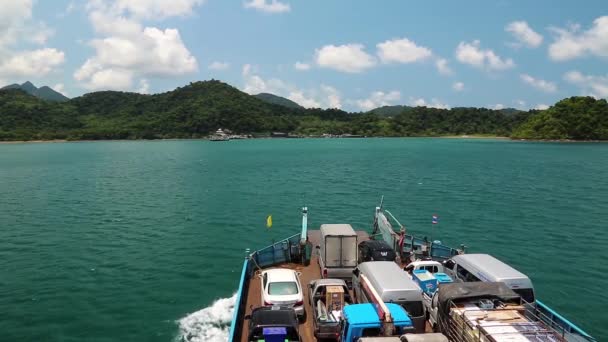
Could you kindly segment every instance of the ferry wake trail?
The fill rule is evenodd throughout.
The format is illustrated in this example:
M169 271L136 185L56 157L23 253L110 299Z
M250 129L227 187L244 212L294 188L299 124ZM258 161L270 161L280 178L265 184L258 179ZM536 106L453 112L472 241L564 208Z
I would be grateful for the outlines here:
M229 330L235 304L236 300L236 293L231 298L222 298L217 300L210 306L188 315L178 321L179 327L179 334L175 342L224 342L228 340L229 334Z

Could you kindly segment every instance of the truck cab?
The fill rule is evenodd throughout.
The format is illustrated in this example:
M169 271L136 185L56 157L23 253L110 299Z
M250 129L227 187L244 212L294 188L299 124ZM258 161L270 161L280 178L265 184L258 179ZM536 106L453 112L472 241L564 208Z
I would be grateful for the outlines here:
M355 342L362 337L371 337L386 336L386 317L380 317L374 305L370 303L365 304L355 304L344 307L343 314L341 338L341 342ZM391 335L398 336L414 330L413 324L406 312L401 306L393 303L385 303L392 319L392 324L394 328Z

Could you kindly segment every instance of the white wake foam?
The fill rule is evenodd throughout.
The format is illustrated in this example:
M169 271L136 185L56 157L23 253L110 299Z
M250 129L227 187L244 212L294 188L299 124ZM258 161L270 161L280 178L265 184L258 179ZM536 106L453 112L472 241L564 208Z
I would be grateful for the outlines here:
M230 325L236 300L236 294L229 298L222 298L217 300L210 306L193 313L179 320L179 332L178 341L193 342L224 342L228 341Z

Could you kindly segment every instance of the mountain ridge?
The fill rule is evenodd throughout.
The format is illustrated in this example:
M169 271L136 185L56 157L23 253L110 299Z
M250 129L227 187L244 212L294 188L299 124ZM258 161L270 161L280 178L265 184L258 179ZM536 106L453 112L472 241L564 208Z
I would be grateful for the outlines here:
M226 128L238 134L248 134L267 136L272 132L282 132L305 136L340 135L345 134L386 137L481 135L539 139L608 140L608 106L605 100L582 97L566 99L544 111L535 110L511 112L485 108L461 107L442 109L423 107L410 107L393 116L382 116L374 112L352 113L337 109L303 108L289 108L281 105L269 103L218 80L194 82L167 92L152 95L115 91L104 91L88 93L65 102L46 101L31 95L20 89L0 89L0 140L51 140L56 139L79 140L192 138L204 138L219 128Z
M301 109L305 108L294 101L293 101L284 97L269 93L260 93L253 96L263 101L273 104L275 104L290 108L299 109Z
M20 85L18 84L11 84L0 88L0 90L9 89L19 89L31 95L48 101L63 102L68 101L69 98L57 91L46 85L39 88L35 86L31 81L27 81Z

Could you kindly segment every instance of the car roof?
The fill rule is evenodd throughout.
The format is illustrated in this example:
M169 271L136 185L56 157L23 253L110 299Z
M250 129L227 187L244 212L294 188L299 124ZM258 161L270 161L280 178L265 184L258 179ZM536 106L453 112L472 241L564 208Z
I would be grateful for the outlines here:
M517 270L505 263L488 254L463 254L452 257L457 263L461 261L467 262L477 267L481 271L492 275L496 277L501 281L507 279L517 279L528 278L526 275ZM488 279L492 281L496 279Z
M361 242L360 245L364 245L368 246L373 249L393 249L383 240L368 240Z
M429 260L422 260L418 261L415 261L410 263L410 265L418 266L435 265L440 265L442 264L437 261Z
M295 311L294 312L293 308L276 306L272 306L270 307L259 307L253 310L251 316L252 323L257 326L294 326L297 328L298 324Z
M323 285L324 286L347 286L345 281L341 279L325 278L323 279L318 279L310 281L310 284L315 284L319 286Z
M386 303L386 305L390 312L393 319L394 323L400 326L407 325L413 325L411 319L408 315L404 308L397 304L393 303Z
M290 281L297 281L296 274L297 273L293 270L289 269L278 268L276 269L270 269L263 272L263 274L266 274L269 282Z
M380 292L381 288L384 291L399 291L406 290L421 291L419 286L393 261L372 261L368 262L364 262L359 265L359 269L369 280L376 290Z
M328 235L349 236L356 236L356 233L350 224L321 224L320 228L322 235L326 236Z
M379 319L373 304L369 303L365 303L363 304L358 304L348 305L343 308L344 315L350 324L369 324L380 323Z

